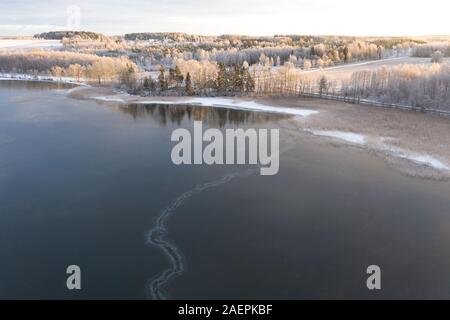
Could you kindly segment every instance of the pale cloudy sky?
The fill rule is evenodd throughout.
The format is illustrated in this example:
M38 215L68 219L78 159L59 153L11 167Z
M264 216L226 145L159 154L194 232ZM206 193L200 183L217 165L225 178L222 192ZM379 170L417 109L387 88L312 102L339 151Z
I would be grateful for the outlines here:
M132 32L141 32L176 31L203 34L238 34L261 35L288 34L334 34L357 35L450 35L450 0L293 0L96 0L0 0L0 35L31 35L39 32L64 29L74 20L69 18L67 11L72 5L80 8L81 30L96 31L111 35Z

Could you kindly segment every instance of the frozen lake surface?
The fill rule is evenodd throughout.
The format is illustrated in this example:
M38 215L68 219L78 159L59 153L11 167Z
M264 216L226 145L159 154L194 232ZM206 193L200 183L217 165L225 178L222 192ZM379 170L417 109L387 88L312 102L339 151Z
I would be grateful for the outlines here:
M162 286L165 297L178 299L420 298L450 298L450 183L445 181L424 180L403 175L380 159L357 148L316 143L317 138L301 130L288 130L295 116L267 111L235 110L221 106L190 105L132 104L69 99L65 93L72 87L47 83L0 81L0 252L2 256L0 271L0 298L152 298L149 284L160 276L172 263L160 248L148 241L149 231L155 228L157 217L167 217L167 236L175 251L175 262L181 274ZM209 128L280 128L280 174L273 176L262 176L251 173L255 166L174 166L170 160L172 131L177 128L192 130L194 120L201 120ZM76 264L82 268L82 292L69 292L65 286L67 265ZM383 291L375 293L366 289L366 267L373 264L381 266ZM318 132L325 136L359 143L362 137L338 132Z

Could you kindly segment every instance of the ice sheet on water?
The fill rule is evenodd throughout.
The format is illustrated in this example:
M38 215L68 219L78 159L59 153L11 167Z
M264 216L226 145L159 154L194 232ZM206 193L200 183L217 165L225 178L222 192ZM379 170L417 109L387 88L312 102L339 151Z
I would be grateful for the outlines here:
M364 135L349 132L337 131L314 130L313 130L305 130L313 134L318 136L322 136L334 138L341 140L343 140L350 143L362 145L366 144L366 139Z
M274 113L291 115L305 117L319 113L318 111L306 109L295 108L275 106L262 104L254 101L249 101L226 98L200 97L198 98L191 98L172 100L174 101L166 100L157 100L139 101L135 103L144 104L182 104L197 105L213 107L220 107L241 110L246 110L250 111Z

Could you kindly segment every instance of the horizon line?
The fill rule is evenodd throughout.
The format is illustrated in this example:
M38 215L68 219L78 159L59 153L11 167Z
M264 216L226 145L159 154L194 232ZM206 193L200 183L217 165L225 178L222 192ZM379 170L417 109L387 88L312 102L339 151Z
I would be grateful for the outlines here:
M103 33L99 31L85 30L78 30L61 28L53 30L34 33L35 34L19 35L0 35L0 38L7 37L33 37L40 34L55 32L90 32L103 35L110 37L115 37L124 36L130 34L170 34L170 33L191 35L207 37L235 36L244 37L272 38L276 37L303 36L332 37L353 37L360 38L358 37L373 38L393 38L428 37L450 37L450 34L414 34L392 35L386 35L378 34L380 35L358 34L341 34L311 33L288 33L268 35L260 34L259 35L253 34L224 33L216 34L192 33L181 31L137 31L114 34Z

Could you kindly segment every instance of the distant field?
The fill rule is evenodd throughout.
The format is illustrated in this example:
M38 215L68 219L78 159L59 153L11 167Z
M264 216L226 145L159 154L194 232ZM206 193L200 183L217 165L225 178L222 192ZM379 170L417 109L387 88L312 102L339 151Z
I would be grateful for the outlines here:
M337 81L344 80L350 78L353 72L362 71L371 71L379 69L383 67L392 67L397 65L406 64L431 64L431 59L429 58L401 57L399 58L393 58L381 60L371 61L351 64L339 66L331 67L320 70L314 70L304 71L305 74L316 74L318 75L325 74L328 79L332 81ZM450 58L445 58L446 62L450 63Z
M40 48L45 49L53 49L58 48L63 46L60 40L0 40L0 49L7 50L31 49L36 49Z

